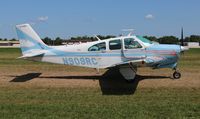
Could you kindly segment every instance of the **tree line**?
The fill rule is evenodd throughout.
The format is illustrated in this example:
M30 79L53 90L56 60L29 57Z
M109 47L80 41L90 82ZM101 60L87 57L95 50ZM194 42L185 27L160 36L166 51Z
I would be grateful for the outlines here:
M52 39L48 37L46 37L41 40L45 41L43 42L49 45L60 45L65 42L77 42L79 41L84 42L88 42L95 41L98 39L95 37L83 36L80 36L76 37L72 37L69 39L63 39L59 37L58 37L54 39ZM180 43L180 39L174 36L165 36L157 38L158 37L152 36L143 36L146 38L152 41L159 42L157 43L164 44L178 44ZM183 40L186 42L200 42L200 35L192 35L188 37L185 37ZM102 40L110 38L112 38L117 37L113 35L101 36L103 35L98 35L98 38L102 39ZM16 41L18 40L14 38L12 39L1 39L0 37L0 41Z
M161 44L178 44L179 43L181 39L178 38L174 36L165 36L158 38L154 36L143 36L146 38L152 41L159 42ZM200 42L200 35L190 35L192 36L186 37L183 39L185 43L186 42Z

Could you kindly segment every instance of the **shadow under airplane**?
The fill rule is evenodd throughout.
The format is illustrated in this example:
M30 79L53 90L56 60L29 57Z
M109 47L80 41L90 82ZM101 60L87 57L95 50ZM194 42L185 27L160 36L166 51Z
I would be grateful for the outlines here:
M130 82L127 82L127 80L125 80L119 71L120 70L108 70L108 71L103 74L103 75L99 80L99 84L101 88L102 94L105 95L129 95L134 94L137 89L139 82L143 80L150 79L157 79L164 78L168 78L170 77L158 76L142 76L138 75L136 76L134 81Z
M41 76L40 77L41 73L30 73L20 76L14 76L15 78L9 82L25 82L31 80L35 78L54 79L76 79L85 80L83 79L90 80L99 80L100 89L101 89L103 95L129 95L134 94L137 89L139 82L143 80L150 79L171 78L170 77L160 76L143 76L137 75L134 81L135 82L128 83L117 70L108 70L101 76Z

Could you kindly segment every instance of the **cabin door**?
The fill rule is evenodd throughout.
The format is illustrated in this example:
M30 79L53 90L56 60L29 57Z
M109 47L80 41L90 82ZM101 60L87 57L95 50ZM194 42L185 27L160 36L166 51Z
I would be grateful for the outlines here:
M139 60L143 60L146 56L145 48L143 48L143 46L137 41L133 38L126 38L122 40L122 55L125 59L129 61L134 60L132 61L136 60L134 61Z

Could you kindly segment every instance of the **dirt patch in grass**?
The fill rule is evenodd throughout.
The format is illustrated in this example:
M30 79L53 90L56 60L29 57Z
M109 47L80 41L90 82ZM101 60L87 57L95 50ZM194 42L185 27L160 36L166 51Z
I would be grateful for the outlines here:
M126 87L133 85L137 88L158 88L162 87L167 88L200 88L200 73L199 71L187 70L181 71L182 73L182 78L178 80L173 80L171 74L174 73L170 70L165 69L157 70L153 70L146 68L141 68L138 72L135 82L131 83L127 83L120 74L116 72L102 71L101 73L97 74L94 69L94 71L92 72L86 72L82 71L78 72L72 72L54 71L32 72L29 71L25 72L16 72L18 71L12 72L0 73L1 77L0 82L0 86L3 87L26 87L24 88L33 87L45 87L49 88L53 87L63 87L72 88L87 87L91 88L96 87L102 87L102 85L108 88L115 86L122 87Z

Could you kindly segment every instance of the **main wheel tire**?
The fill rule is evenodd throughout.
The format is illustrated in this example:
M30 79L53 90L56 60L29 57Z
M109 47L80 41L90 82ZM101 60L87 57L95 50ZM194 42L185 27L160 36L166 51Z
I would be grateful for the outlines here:
M173 74L173 78L176 79L180 79L181 77L181 73L177 71L176 70Z

